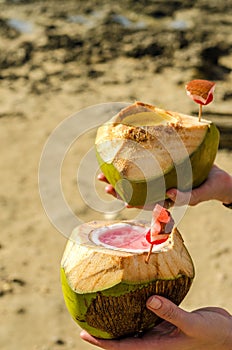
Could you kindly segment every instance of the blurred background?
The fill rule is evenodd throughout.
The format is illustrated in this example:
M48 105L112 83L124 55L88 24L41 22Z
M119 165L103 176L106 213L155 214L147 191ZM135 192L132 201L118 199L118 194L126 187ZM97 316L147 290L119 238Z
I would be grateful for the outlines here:
M232 9L230 0L192 0L154 1L111 0L59 1L40 1L0 0L0 141L1 145L0 202L1 231L0 238L0 348L6 350L45 350L70 349L85 350L94 348L79 339L79 329L69 315L65 307L61 291L59 275L60 262L67 239L58 232L47 217L40 200L38 184L38 168L44 145L54 129L68 117L89 106L109 102L132 102L139 100L164 108L197 116L198 106L186 96L184 84L194 78L206 79L216 82L214 101L203 109L203 117L215 122L221 133L220 147L216 161L219 166L232 173L232 135ZM231 211L216 202L207 202L193 208L189 208L179 226L196 268L196 277L191 290L182 305L189 310L208 305L221 306L232 312L231 298L232 284L231 268L232 260ZM81 160L94 145L95 129L88 130L66 154L62 169L62 186L67 203L82 221L89 221L98 216L84 201L78 189L77 172ZM104 185L96 182L95 186L99 197L111 201L104 193ZM135 209L126 209L120 212L119 218L133 217L136 213ZM93 193L90 185L89 196Z

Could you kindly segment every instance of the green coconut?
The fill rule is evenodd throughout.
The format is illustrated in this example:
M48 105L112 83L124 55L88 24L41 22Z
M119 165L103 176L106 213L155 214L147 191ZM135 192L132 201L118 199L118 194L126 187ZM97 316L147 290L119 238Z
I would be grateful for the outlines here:
M168 111L140 102L136 103L124 109L106 123L98 128L95 142L97 158L101 169L109 182L113 186L124 201L133 206L140 206L145 204L164 200L168 189L175 187L182 191L187 191L202 184L206 179L215 159L219 142L219 132L216 126L211 122L203 119L199 120L195 117L175 112Z
M127 243L116 247L111 241L117 240L119 236L127 239L130 233L130 241L135 234L135 240L140 241L137 234L144 236L150 226L145 223L131 221L115 222L95 222L81 225L74 230L64 252L61 264L61 276L63 293L67 308L78 325L94 336L107 339L113 339L141 333L157 325L161 320L146 307L146 301L152 295L157 294L168 298L178 305L189 291L194 275L194 267L190 256L177 229L173 229L167 241L161 244L154 246L148 264L146 259L150 247L127 248ZM103 243L100 238L105 232L110 241ZM115 229L119 230L119 235L115 239Z

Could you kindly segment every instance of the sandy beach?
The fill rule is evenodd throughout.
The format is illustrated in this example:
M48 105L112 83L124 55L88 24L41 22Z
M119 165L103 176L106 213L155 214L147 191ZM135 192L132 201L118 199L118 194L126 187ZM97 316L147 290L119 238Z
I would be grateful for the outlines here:
M183 113L196 115L198 108L186 95L184 86L187 81L197 78L209 79L216 82L214 102L202 109L204 117L213 120L221 132L220 146L216 160L217 164L232 174L232 40L231 27L232 13L228 1L199 1L194 5L187 1L166 2L162 1L120 1L116 4L112 1L3 1L0 4L0 139L1 146L0 199L1 224L0 247L0 348L4 350L89 350L95 347L85 344L79 337L80 329L71 318L66 309L61 290L59 271L60 263L66 242L75 221L69 221L69 216L65 216L61 206L57 221L64 229L62 235L46 213L41 202L38 172L45 145L60 125L64 125L71 116L76 116L77 124L70 135L79 135L73 144L68 139L60 176L63 194L68 205L80 222L111 217L116 214L104 214L104 208L98 208L98 197L112 209L115 204L104 192L104 185L97 182L93 168L93 148L96 129L99 122L90 112L85 122L78 124L78 118L83 118L83 110L91 106L108 103L131 103L138 100ZM188 209L178 225L195 265L196 275L193 285L182 305L187 311L209 305L223 307L232 312L231 294L232 290L231 268L232 264L232 212L218 202L210 201ZM117 218L131 218L139 214L135 209L118 210ZM50 185L54 169L51 161L48 175ZM55 148L59 152L59 138Z

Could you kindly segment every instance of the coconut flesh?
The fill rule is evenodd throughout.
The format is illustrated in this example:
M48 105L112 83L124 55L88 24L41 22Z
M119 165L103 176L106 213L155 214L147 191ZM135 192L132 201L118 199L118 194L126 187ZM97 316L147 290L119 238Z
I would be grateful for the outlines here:
M95 222L79 225L73 232L67 244L61 263L61 276L63 293L67 308L75 321L92 335L100 338L111 339L138 334L151 328L161 321L156 315L146 308L146 302L150 295L158 294L168 298L178 305L186 295L191 285L194 275L194 267L190 256L177 229L173 228L166 242L153 246L148 264L146 259L150 246L145 237L149 227L149 223L132 221L112 222Z
M199 186L207 177L216 156L219 142L219 133L215 125L209 121L183 114L164 110L141 102L137 102L121 111L109 121L98 128L95 142L97 158L103 173L116 190L123 200L133 206L138 206L153 202L164 201L166 192L169 188L176 187L183 191Z

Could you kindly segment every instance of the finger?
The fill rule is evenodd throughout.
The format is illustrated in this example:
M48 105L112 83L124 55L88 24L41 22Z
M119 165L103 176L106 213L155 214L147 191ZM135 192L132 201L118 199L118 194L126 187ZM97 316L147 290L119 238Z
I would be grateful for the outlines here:
M100 181L104 182L109 183L107 179L103 173L99 173L101 174L98 174L97 179Z
M167 191L166 195L173 201L176 206L181 206L186 205L193 206L199 203L200 202L200 198L198 189L192 190L194 191L183 192L176 189L171 189Z
M183 192L179 191L176 189L171 189L167 191L166 194L175 204L175 205L180 206L189 204L190 200L191 194L190 192Z
M179 328L183 333L190 334L194 315L190 313L183 310L169 300L160 296L154 296L150 298L149 298L147 302L147 307L157 315L163 319L169 322Z
M106 193L111 195L115 197L116 198L120 199L120 198L117 193L113 187L109 182L103 173L99 173L97 177L99 181L100 181L104 182L108 184L105 188L105 191Z
M110 345L109 343L107 348L107 342L106 344L104 343L108 341L106 341L101 339L96 338L92 336L88 333L85 331L81 331L80 336L82 340L86 341L91 344L95 346L97 346L103 349L107 349L109 350L114 348L108 346Z
M109 184L109 186L108 184L105 188L105 191L106 193L111 195L117 198L119 198L118 194L117 193L113 187L113 186Z
M95 346L97 346L103 349L108 350L135 350L133 349L140 350L144 350L144 344L145 346L143 339L129 337L121 340L120 339L114 340L107 340L96 338L90 335L90 334L83 330L80 334L81 339L85 341L86 341Z

